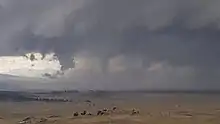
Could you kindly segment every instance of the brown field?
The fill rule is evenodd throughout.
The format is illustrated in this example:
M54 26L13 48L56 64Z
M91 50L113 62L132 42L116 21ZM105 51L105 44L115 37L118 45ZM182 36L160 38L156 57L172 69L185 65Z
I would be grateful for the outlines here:
M146 97L140 95L134 96L131 99L129 94L126 98L122 96L117 98L93 98L89 99L95 104L95 106L91 106L84 102L83 99L73 102L69 103L63 103L41 102L0 102L0 124L17 124L26 117L31 117L31 124L220 124L220 101L218 96L208 95L164 95L150 95ZM109 114L98 116L96 114L97 111L104 108L108 108L110 111L113 106L117 106L117 110L108 112ZM73 117L73 112L80 112L82 111L85 110L92 113L94 115L87 115L83 116ZM131 115L131 111L134 108L140 111L140 113L136 115Z

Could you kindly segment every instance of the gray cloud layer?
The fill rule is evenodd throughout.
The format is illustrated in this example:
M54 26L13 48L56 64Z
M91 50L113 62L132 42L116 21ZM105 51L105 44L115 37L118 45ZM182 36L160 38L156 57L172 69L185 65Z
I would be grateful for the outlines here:
M23 0L0 0L0 55L18 55L25 51L36 51L44 53L51 52L55 52L60 60L61 64L68 68L72 66L71 57L76 56L85 51L90 54L88 56L96 58L96 61L87 60L93 67L93 73L87 70L82 72L80 70L79 74L73 74L74 79L69 79L73 86L86 87L114 88L117 84L119 89L128 88L161 88L217 88L219 85L220 42L219 28L220 22L219 0L120 0ZM117 63L121 63L125 69L123 71L111 72L109 66L116 67ZM156 70L151 68L155 67L155 63L160 63ZM101 73L96 72L101 67ZM149 71L150 68L154 71Z

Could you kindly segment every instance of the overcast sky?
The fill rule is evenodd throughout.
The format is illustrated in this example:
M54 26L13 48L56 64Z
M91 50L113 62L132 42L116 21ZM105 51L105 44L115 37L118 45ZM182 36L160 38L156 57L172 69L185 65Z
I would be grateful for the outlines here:
M144 88L148 89L157 88L180 89L220 89L220 34L220 12L219 8L220 4L220 0L0 0L0 56L19 56L29 52L39 52L43 54L51 53L55 53L59 60L60 64L64 66L64 70L66 70L65 78L58 79L54 82L57 86L87 89L137 89ZM77 59L77 63L74 68L72 58ZM67 71L68 67L73 69Z

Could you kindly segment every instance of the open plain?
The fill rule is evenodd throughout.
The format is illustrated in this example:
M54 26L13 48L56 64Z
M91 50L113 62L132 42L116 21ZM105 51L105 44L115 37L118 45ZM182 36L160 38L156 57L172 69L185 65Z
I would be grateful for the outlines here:
M52 97L63 97L65 96L73 100L69 102L40 101L19 101L5 100L0 102L0 124L220 124L220 98L218 94L174 94L135 93L114 93L94 95L91 93L68 93L66 94L60 94L46 95ZM103 114L98 114L98 111L103 111ZM85 111L84 115L82 113Z

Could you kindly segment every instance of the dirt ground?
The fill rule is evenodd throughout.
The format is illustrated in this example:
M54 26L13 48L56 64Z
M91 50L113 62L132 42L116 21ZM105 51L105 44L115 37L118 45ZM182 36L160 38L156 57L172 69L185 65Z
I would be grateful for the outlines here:
M130 98L122 99L124 98L110 99L105 98L103 99L90 99L91 103L81 100L76 102L64 103L42 102L0 102L0 124L20 124L24 123L31 124L220 124L220 101L218 97L206 96L159 96L152 96L149 98L144 97L136 98ZM75 112L81 112L85 110L93 115L80 115L76 117L72 115ZM108 109L106 113L107 114L96 116L98 110L103 110L104 108ZM134 109L140 113L131 115L133 109ZM28 117L29 117L29 121L23 122L21 121ZM111 110L115 106L118 108L115 110Z

